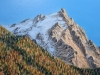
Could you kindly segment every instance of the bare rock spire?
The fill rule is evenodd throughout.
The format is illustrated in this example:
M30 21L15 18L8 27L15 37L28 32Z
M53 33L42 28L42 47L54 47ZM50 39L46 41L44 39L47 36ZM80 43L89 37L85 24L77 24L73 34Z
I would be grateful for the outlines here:
M66 10L63 8L61 8L61 12L66 13Z

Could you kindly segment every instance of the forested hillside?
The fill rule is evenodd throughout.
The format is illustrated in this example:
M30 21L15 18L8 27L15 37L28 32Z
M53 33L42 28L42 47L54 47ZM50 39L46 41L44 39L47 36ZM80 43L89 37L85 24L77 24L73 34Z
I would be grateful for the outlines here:
M27 36L15 36L5 29L4 27L0 26L0 75L100 75L100 68L96 69L82 69L69 65L65 64L64 62L59 59L52 56L45 50L37 45Z

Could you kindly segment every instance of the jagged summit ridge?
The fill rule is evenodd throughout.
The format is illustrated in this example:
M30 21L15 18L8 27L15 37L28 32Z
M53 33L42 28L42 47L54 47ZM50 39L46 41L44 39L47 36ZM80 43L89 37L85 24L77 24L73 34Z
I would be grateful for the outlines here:
M6 28L16 35L29 35L29 36L31 39L36 41L36 43L45 49L50 53L56 57L60 58L61 59L67 63L83 68L92 68L99 67L100 65L100 52L98 48L93 44L93 42L91 43L87 37L83 29L76 24L73 19L69 17L66 13L65 9L62 8L59 12L48 15L41 15L41 14L36 16L33 20L30 20L30 19L22 23L16 24L15 25L8 28Z
M37 15L33 20L34 23L36 23L43 20L45 17L45 15L41 14L39 15Z

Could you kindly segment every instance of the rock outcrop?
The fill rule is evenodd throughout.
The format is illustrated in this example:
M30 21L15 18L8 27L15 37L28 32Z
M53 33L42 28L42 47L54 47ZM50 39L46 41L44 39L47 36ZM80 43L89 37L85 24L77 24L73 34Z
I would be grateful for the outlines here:
M15 27L16 24L15 23L10 26L11 27Z
M100 53L96 46L95 46L91 40L88 40L88 39L83 29L76 24L72 18L69 18L67 14L66 13L65 9L61 9L60 13L59 11L59 16L63 17L63 19L66 23L68 27L67 29L66 27L65 31L62 26L61 28L61 25L57 23L55 23L57 24L52 27L54 28L51 28L52 32L50 36L52 37L52 41L57 45L55 45L56 49L56 53L55 57L56 56L68 63L72 64L79 67L86 68L86 67L95 68L99 66L100 66L100 65L99 61L100 63L99 57L100 59ZM93 55L92 53L93 51ZM98 62L97 60L98 58Z
M41 15L37 15L33 20L34 23L36 23L43 20L45 17L43 14L39 14Z

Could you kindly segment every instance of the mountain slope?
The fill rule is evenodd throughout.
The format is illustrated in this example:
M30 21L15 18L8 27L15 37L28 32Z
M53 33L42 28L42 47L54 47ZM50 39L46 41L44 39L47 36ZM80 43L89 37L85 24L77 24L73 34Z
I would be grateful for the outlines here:
M99 48L95 46L95 45L92 41L88 39L83 29L76 24L73 19L69 17L66 13L65 9L61 9L59 12L48 15L41 15L41 14L35 17L33 20L27 19L23 21L18 24L14 24L9 27L6 28L13 33L15 35L26 35L28 36L40 46L44 48L45 50L49 50L47 51L54 56L59 58L64 61L68 64L69 64L80 67L81 68L93 68L100 67L100 52Z
M64 62L59 59L52 56L46 51L41 48L34 43L28 36L16 36L16 37L9 32L4 28L1 25L0 28L0 32L5 32L5 35L1 36L3 33L0 33L0 75L99 75L100 73L100 68L96 69L80 69L76 67L65 64Z
M15 37L11 35L6 34L3 36L1 36L0 41L0 71L2 70L5 75L11 74L9 75L16 75L14 74L19 75L17 74L23 75L21 74L25 75L29 74L30 75L37 74L35 75L40 75L44 74L47 75L45 74L51 75L51 74L55 75L59 75L57 74L61 73L61 70L59 68L61 67L55 66L57 64L58 65L62 64L60 65L63 67L64 64L65 66L65 63L64 63L57 59L53 58L52 58L47 54L49 53L44 52L32 41L26 36L20 37L22 36L17 36ZM62 69L62 71L69 69L71 69L68 64L68 66L69 68L67 68L66 69L67 65L65 67L66 68L63 68ZM57 70L59 72L56 72L56 68ZM59 61L59 64L57 62ZM1 29L3 29L2 27ZM66 71L65 73L67 73ZM6 33L6 30L5 31ZM12 43L9 43L10 42ZM54 74L53 73L54 73L56 74Z

